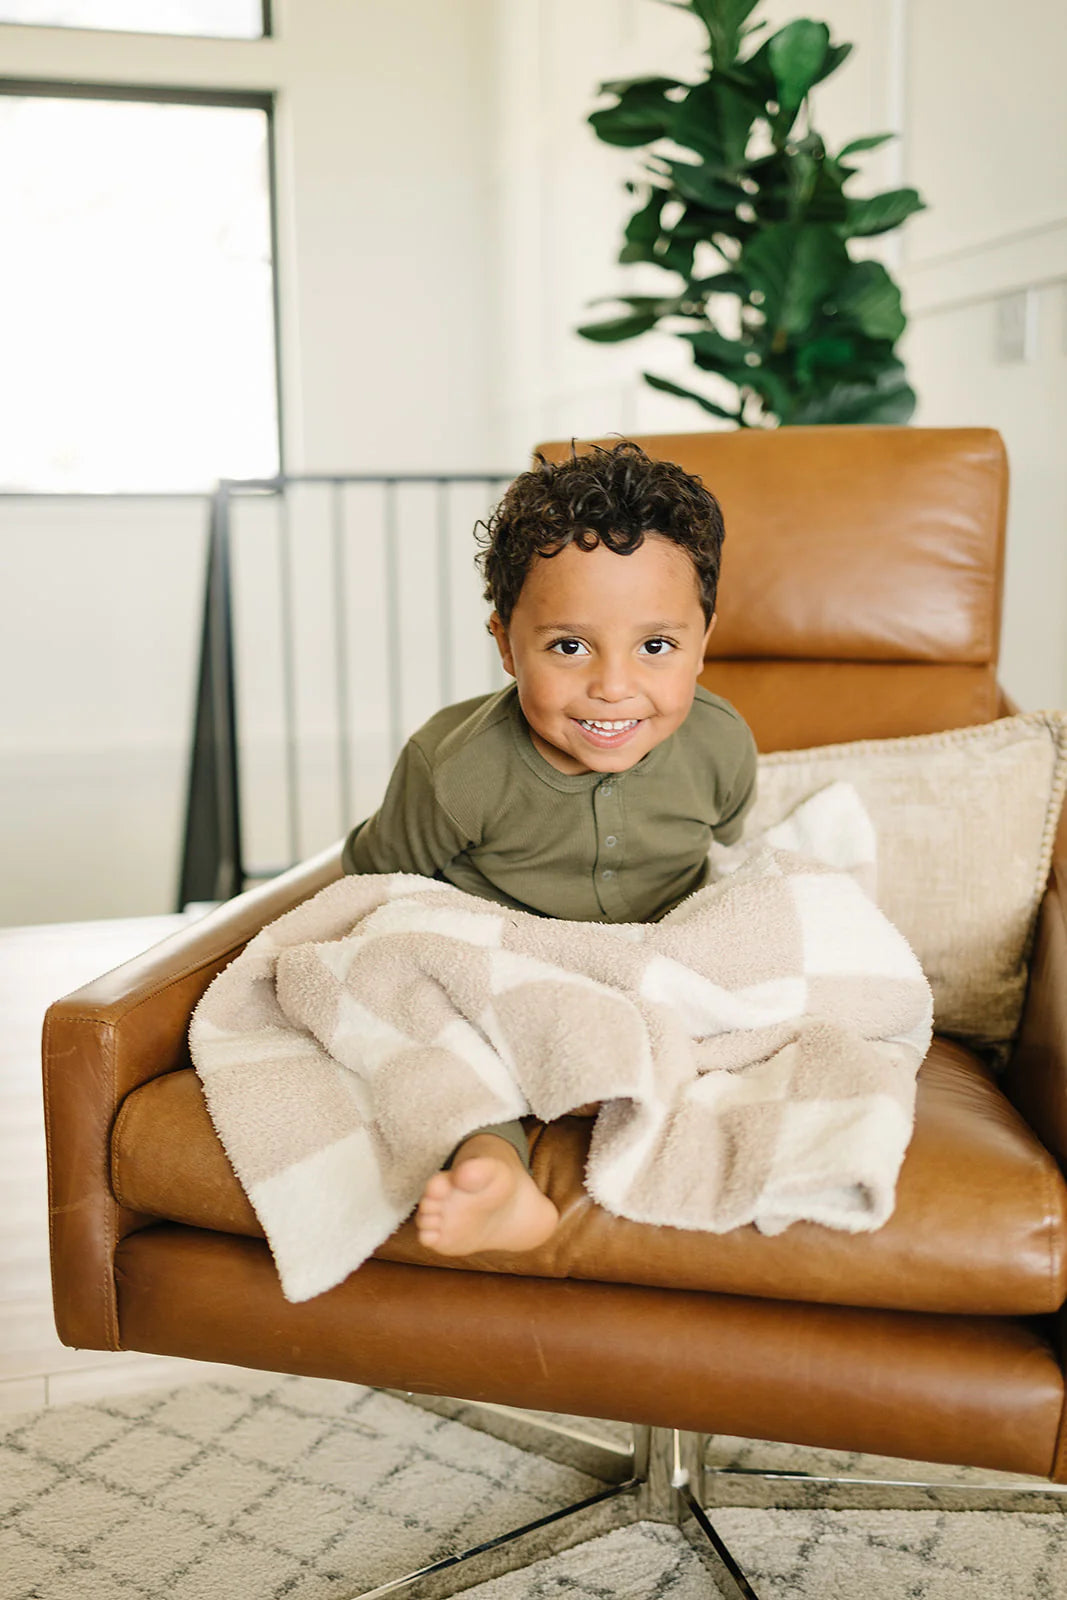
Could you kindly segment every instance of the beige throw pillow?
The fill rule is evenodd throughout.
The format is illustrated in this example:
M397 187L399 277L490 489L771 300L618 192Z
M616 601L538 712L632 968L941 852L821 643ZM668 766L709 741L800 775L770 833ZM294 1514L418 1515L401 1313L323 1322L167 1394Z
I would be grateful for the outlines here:
M877 903L911 943L934 990L936 1028L984 1047L1009 1041L1018 1026L1037 911L1048 874L1056 826L1067 783L1067 712L1029 713L944 733L777 752L759 758L758 798L745 823L746 840L779 823L801 802L829 784L843 780L854 785L870 815L877 836Z

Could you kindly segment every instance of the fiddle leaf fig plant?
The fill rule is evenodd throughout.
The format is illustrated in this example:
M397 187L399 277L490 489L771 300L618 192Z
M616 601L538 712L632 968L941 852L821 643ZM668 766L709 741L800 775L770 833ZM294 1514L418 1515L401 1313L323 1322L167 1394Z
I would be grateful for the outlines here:
M799 18L753 47L752 39L766 24L749 20L761 0L660 0L697 15L708 35L709 70L697 83L659 76L605 82L599 88L612 101L587 119L601 141L646 151L642 176L626 184L637 205L627 224L619 262L655 264L676 278L661 293L604 297L616 304L615 314L577 329L588 340L618 343L662 326L688 343L696 369L727 379L737 394L732 406L650 372L643 375L652 387L693 401L712 415L742 427L834 423L905 423L916 401L894 346L906 326L899 289L882 263L849 255L848 240L887 234L924 206L915 188L899 188L864 198L847 192L858 157L894 137L890 132L857 138L832 153L812 123L811 92L842 65L853 46L834 42L825 23Z

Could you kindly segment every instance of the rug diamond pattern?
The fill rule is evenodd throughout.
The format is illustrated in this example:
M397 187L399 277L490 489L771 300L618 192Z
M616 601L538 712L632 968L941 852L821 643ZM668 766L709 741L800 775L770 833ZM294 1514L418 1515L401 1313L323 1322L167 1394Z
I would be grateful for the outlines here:
M354 1385L253 1373L166 1391L151 1391L0 1419L0 1600L338 1600L567 1503L598 1487L590 1479L466 1427ZM1067 1516L1035 1513L780 1511L721 1508L714 1519L765 1600L1056 1600L1067 1597ZM681 1535L669 1528L640 1523L480 1587L471 1600L706 1600L709 1580ZM719 1440L712 1448L743 1465L808 1465L810 1459L781 1446ZM899 1471L900 1464L824 1454L820 1464L839 1470ZM964 1477L952 1469L934 1469L927 1476Z

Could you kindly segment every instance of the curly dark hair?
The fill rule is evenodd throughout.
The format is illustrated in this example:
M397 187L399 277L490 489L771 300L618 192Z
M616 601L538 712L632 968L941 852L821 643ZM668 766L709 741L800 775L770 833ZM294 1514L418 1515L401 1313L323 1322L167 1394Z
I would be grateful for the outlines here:
M714 614L724 528L720 505L699 479L670 462L651 459L636 443L624 439L609 449L595 444L579 455L572 440L570 459L554 464L537 454L537 466L517 476L487 520L476 524L475 535L481 549L475 561L485 581L484 595L507 627L534 557L553 557L570 543L589 551L599 543L624 556L639 548L648 532L671 540L689 553L697 573L705 621Z

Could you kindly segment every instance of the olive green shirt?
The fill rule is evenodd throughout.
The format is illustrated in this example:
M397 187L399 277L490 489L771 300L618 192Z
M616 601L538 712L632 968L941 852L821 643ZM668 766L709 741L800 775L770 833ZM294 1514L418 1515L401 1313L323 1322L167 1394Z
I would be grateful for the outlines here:
M699 686L684 724L625 772L568 774L558 771L536 750L514 686L442 709L409 739L399 757L380 810L349 834L342 854L346 873L408 872L443 879L464 891L518 909L567 920L622 922L655 920L707 881L709 841L735 842L755 792L756 747L748 726L729 703Z

